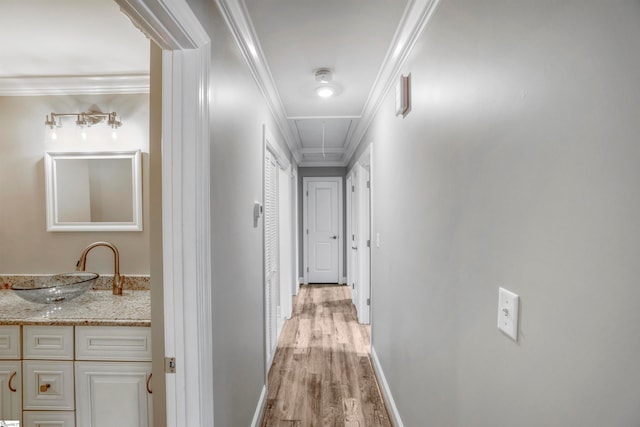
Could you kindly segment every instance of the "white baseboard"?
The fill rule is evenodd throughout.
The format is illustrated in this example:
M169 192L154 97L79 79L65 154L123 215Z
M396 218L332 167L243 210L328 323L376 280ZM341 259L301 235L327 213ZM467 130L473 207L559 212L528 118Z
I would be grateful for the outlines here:
M266 405L267 389L266 384L262 390L258 404L253 419L251 423L251 427L259 427L265 406Z
M375 350L372 345L371 352L371 357L373 362L373 366L377 377L378 378L380 387L384 396L385 401L391 413L392 420L394 427L404 427L399 412L397 408L390 389Z

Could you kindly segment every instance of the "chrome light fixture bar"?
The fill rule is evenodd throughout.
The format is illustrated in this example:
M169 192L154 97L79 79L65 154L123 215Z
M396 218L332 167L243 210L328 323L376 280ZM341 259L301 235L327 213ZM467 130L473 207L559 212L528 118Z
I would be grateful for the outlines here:
M86 139L86 128L102 122L106 122L106 124L112 128L112 138L116 140L117 136L116 130L123 124L118 118L116 112L104 113L97 111L86 111L88 112L72 113L57 113L53 112L49 115L46 115L45 124L49 129L51 133L50 136L52 140L57 139L56 128L62 127L62 119L66 117L75 117L76 119L75 124L81 128L81 133L82 139Z

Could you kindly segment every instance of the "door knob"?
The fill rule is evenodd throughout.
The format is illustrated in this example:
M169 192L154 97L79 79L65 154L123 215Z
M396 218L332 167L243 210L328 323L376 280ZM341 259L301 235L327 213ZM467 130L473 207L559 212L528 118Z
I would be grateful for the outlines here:
M335 239L334 240L338 238L338 236L334 236L336 235L332 236L331 235L331 239Z

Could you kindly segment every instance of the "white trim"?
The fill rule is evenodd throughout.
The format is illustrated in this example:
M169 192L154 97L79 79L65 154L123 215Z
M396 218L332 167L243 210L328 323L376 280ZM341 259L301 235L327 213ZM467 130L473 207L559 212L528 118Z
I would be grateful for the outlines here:
M167 427L191 426L213 426L213 395L212 320L210 204L209 101L210 39L185 1L160 0L116 0L126 14L163 49L162 118L162 159L163 275L165 355L176 357L177 367L175 374L165 374Z
M391 415L393 424L396 427L405 427L401 419L400 414L396 405L388 383L385 376L375 350L373 346L371 348L371 357L375 373L377 378L386 403Z
M58 76L36 77L8 77L0 78L0 96L32 96L55 95L91 95L114 94L128 94L149 93L149 74L142 75L124 75L110 76L106 75L84 76Z
M287 155L282 149L278 141L268 129L265 123L263 126L263 135L265 147L273 154L279 167L283 170L287 170L290 166L290 162Z
M267 395L267 388L265 384L262 389L260 397L251 423L251 427L259 427L262 420L263 413L266 405Z
M301 143L295 136L287 120L285 109L272 76L244 2L240 0L215 0L219 7L242 53L259 88L263 94L269 108L275 119L276 124L282 134L295 162L299 165L301 158L296 149L301 148Z
M153 40L164 50L181 50L198 48L210 43L210 38L189 6L186 1L164 0L115 0L125 14L149 37Z
M357 124L346 145L347 147L344 166L346 166L353 155L382 104L389 90L395 83L414 46L430 18L435 11L440 0L409 0L391 44L361 114L362 118Z
M342 277L340 280L342 281L338 284L344 285L348 285L348 282L346 277Z
M363 118L359 115L327 115L325 116L287 116L286 118L289 120L320 120L341 119L359 119Z
M308 284L308 267L309 263L308 258L308 236L306 232L308 219L307 204L308 182L338 182L338 232L339 240L338 247L339 267L337 281L344 279L344 235L343 222L344 218L343 197L343 178L339 176L333 177L303 177L303 252L303 266L304 284Z

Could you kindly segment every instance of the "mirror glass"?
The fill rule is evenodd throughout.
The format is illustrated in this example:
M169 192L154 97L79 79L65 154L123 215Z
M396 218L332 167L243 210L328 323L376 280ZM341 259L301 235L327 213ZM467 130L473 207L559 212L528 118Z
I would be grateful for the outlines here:
M47 231L142 231L141 157L139 150L132 152L100 153L47 153L45 159L45 169L47 184Z

